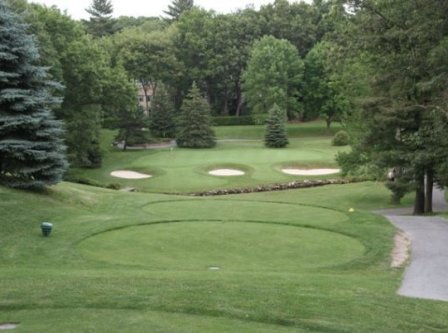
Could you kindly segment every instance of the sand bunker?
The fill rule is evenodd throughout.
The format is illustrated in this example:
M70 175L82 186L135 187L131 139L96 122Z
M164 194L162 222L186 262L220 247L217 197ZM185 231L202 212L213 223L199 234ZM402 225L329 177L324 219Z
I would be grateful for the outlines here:
M286 168L281 170L283 171L281 172L292 175L315 176L313 175L324 175L335 174L340 172L340 169L304 169L290 168Z
M143 174L138 172L122 170L119 170L111 172L111 176L119 178L128 179L142 179L151 178L152 176L147 174Z
M19 323L0 323L0 330L12 330L17 328L18 324Z
M219 176L240 176L246 174L243 171L235 169L216 169L208 172L210 175Z

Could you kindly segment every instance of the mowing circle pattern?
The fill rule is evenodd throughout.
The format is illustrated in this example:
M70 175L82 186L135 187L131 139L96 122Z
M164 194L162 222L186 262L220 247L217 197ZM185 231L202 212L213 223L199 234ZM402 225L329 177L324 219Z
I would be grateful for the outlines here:
M363 255L364 246L356 239L340 234L328 231L289 225L266 222L238 221L205 221L197 221L158 223L136 226L105 232L87 239L78 245L84 255L95 260L105 261L115 264L143 266L156 270L179 271L208 271L213 270L247 272L298 272L308 269L343 264Z

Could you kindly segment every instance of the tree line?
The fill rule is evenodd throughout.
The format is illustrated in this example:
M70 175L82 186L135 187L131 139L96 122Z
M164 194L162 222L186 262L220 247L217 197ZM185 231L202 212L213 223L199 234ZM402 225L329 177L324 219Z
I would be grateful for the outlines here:
M328 128L334 120L343 121L351 137L352 152L338 154L337 158L345 174L374 176L383 180L388 169L393 169L393 176L386 183L396 202L409 191L415 191L415 214L432 212L432 184L444 185L448 182L446 86L448 37L448 4L441 0L315 0L310 4L278 0L257 10L250 8L224 15L196 7L192 0L174 0L162 17L113 17L113 3L108 0L93 0L88 9L90 20L76 21L56 8L29 3L25 0L2 0L28 23L27 33L35 36L41 58L33 58L37 65L48 69L49 80L62 83L64 89L51 88L51 93L62 100L60 107L53 107L54 116L65 123L65 140L68 158L72 166L93 167L101 165L99 134L102 127L120 128L120 138L126 141L143 127L149 127L153 136L174 137L189 105L194 105L207 120L197 120L197 124L209 123L207 114L238 117L247 114L271 114L268 122L273 132L284 133L281 118L310 120L319 117L325 118ZM136 96L138 85L154 99L142 109L138 107ZM283 133L270 141L273 147L287 144ZM208 136L203 146L214 146L213 132L202 129ZM194 142L189 138L183 137L180 142Z
M52 78L66 86L61 95L63 102L61 107L55 110L56 117L65 121L67 153L72 166L95 167L101 165L101 151L99 145L99 129L106 124L122 128L122 138L126 138L135 128L141 128L145 118L135 102L136 83L146 92L156 96L161 86L161 96L167 96L174 104L174 111L179 110L194 81L209 105L212 114L236 116L258 112L267 113L273 100L287 112L289 118L313 119L320 114L320 104L332 96L325 91L317 93L321 102L316 102L312 94L305 91L329 88L304 80L315 72L325 81L329 81L324 51L314 52L314 60L305 57L333 27L327 16L331 6L325 1L316 1L311 5L280 0L256 10L250 8L231 14L222 15L195 7L193 1L176 0L167 8L164 18L148 17L132 18L126 17L112 18L113 4L107 0L93 0L87 10L90 20L75 21L57 8L30 3L25 0L7 0L7 4L29 24L28 32L36 36L41 57L38 63L48 68ZM256 61L260 56L269 61L270 72L266 63ZM148 104L150 116L157 117ZM258 78L259 72L265 72L264 77ZM328 124L334 118L330 114ZM165 122L162 126L173 127Z

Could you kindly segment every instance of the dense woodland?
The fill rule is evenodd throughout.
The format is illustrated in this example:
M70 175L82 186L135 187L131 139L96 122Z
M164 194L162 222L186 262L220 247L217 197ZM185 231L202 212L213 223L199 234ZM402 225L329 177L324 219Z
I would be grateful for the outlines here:
M351 137L353 152L338 155L338 161L346 174L383 178L387 169L394 168L394 175L387 183L397 201L407 192L416 191L415 213L431 212L431 197L433 181L442 186L448 182L447 86L448 74L448 3L444 0L314 0L312 4L278 0L257 10L249 8L225 15L197 8L192 0L174 0L162 17L113 17L113 0L94 0L87 9L90 20L76 21L56 8L29 3L25 0L7 0L6 4L28 23L27 32L35 36L40 56L38 65L48 68L50 79L64 85L64 90L54 90L53 94L62 98L62 104L54 109L55 116L64 122L68 159L73 167L97 167L101 165L100 130L104 127L120 129L120 139L128 139L143 128L150 128L153 136L174 137L176 120L185 108L183 101L194 85L194 95L205 100L211 115L247 121L247 115L263 122L274 105L291 120L307 121L322 117L330 128L332 121L342 121ZM136 96L138 86L154 95L154 103L148 104L146 111L139 108Z

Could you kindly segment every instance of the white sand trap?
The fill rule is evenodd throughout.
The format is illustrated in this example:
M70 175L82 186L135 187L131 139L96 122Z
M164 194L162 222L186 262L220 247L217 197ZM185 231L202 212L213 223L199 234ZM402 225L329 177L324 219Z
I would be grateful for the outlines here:
M281 172L292 175L315 176L313 175L324 175L335 174L340 172L340 169L302 169L290 168L286 168L281 170L283 171Z
M214 170L209 171L210 176L211 175L218 176L240 176L246 174L243 171L235 169L216 169Z
M19 323L0 323L0 330L12 330L17 328L18 324Z
M128 179L142 179L151 178L152 176L153 175L143 174L138 172L122 170L119 170L111 172L111 176L119 178Z

